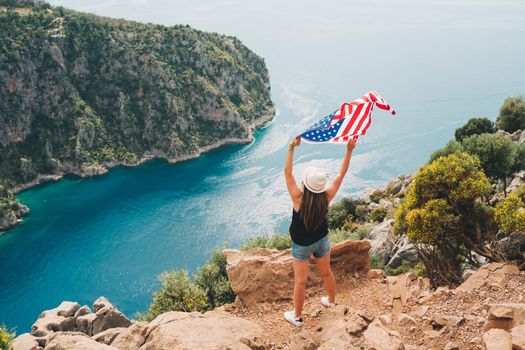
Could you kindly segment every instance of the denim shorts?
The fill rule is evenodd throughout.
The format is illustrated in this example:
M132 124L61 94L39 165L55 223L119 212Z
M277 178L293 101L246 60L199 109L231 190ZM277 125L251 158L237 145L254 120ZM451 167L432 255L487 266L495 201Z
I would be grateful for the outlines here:
M312 254L316 258L324 257L323 256L330 252L330 243L328 235L318 241L311 244L307 246L303 246L296 244L292 242L292 256L294 259L303 261L309 259Z

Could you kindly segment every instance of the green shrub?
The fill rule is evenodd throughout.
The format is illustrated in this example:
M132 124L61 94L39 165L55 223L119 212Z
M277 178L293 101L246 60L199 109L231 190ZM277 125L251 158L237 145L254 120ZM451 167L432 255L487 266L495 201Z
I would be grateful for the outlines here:
M369 232L370 232L372 225L368 224L361 224L363 225L359 225L354 231L356 236L358 240L360 240L364 239Z
M509 234L513 232L525 233L525 203L516 192L515 194L511 194L506 198L498 203L495 208L495 219L502 230Z
M475 135L465 138L462 143L463 149L470 154L479 158L481 166L487 176L504 181L504 191L506 186L505 181L506 178L523 167L525 161L519 157L525 153L523 149L525 145L514 142L509 138L503 135L497 134L484 134L480 135Z
M455 140L450 140L444 148L438 150L432 153L429 162L430 163L441 157L444 157L454 153L463 151L463 147L462 147L461 143Z
M231 288L227 275L226 268L227 262L226 257L221 250L215 250L210 258L197 272L193 280L189 276L186 270L176 270L162 273L159 277L162 283L161 288L153 294L153 300L148 309L145 313L137 315L137 319L150 321L163 312L172 311L206 311L227 303L232 303L235 299L235 294Z
M479 200L490 192L491 186L480 165L479 159L466 153L455 153L448 156L439 158L427 165L420 168L408 190L406 197L398 208L393 231L398 234L406 233L424 264L433 285L455 285L461 282L461 264L471 257L469 252L474 251L492 261L499 261L500 257L492 246L497 240L492 211Z
M291 238L289 234L275 234L271 236L261 236L252 238L247 241L241 246L241 250L245 250L255 248L268 248L272 249L283 250L291 248L292 243Z
M421 260L418 260L414 266L409 260L403 260L399 267L393 268L385 268L385 272L387 275L396 276L409 272L411 272L418 276L422 277L426 277L426 273L425 266Z
M210 260L205 263L198 271L195 277L195 282L201 289L205 291L208 307L211 309L234 301L236 296L231 287L226 270L227 260L225 255L219 250L215 250Z
M386 191L382 189L375 189L370 195L370 200L373 202L378 203L380 199L383 199L387 197L388 195Z
M329 226L330 229L334 229L341 228L345 223L354 219L356 215L356 207L360 204L365 203L359 199L344 198L332 204L329 208L327 217Z
M516 97L510 97L506 99L500 109L500 113L497 119L496 124L498 128L506 131L511 133L518 130L525 130L525 102L523 96L518 96Z
M406 273L412 270L412 266L411 262L407 260L403 260L399 266L395 268L386 268L385 271L388 275L396 276L399 275Z
M361 205L357 205L355 212L356 217L358 220L365 221L367 220L369 209L368 211L368 206L364 204L359 204Z
M11 331L8 330L5 326L6 325L0 325L0 350L6 350L11 349L11 343L12 341L15 337L15 333Z
M182 311L186 312L201 311L206 311L209 307L206 296L206 292L191 280L186 270L175 270L162 273L159 277L162 284L161 288L153 294L153 299L146 313L138 315L137 319L150 321L161 314L170 311Z
M469 136L480 134L489 133L495 133L495 125L492 121L487 118L471 118L466 124L459 128L455 132L455 137L456 141L461 142L465 138Z
M369 219L374 222L382 222L386 216L387 214L387 210L383 207L378 207L374 209L373 209L369 216Z
M423 277L428 277L427 275L425 266L421 260L419 260L412 270L412 272L418 276Z
M329 235L331 243L336 243L341 242L348 239L353 240L361 240L364 238L363 231L361 230L352 231L343 229L333 229L335 230L330 230Z
M377 255L371 253L369 254L370 260L370 268L373 269L384 269L384 266L381 260Z

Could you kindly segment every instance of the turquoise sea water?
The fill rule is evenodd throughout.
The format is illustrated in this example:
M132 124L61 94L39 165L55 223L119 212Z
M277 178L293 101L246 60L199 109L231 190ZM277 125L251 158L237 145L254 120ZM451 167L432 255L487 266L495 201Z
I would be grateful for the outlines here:
M375 111L371 128L355 150L349 173L339 195L356 195L365 188L383 185L393 176L414 171L427 160L431 152L448 141L456 128L473 116L486 116L494 119L505 96L525 93L525 48L523 44L525 5L522 1L326 1L231 1L95 0L56 0L51 3L103 15L166 24L187 23L197 28L234 35L265 58L270 72L273 96L278 112L275 121L255 134L256 140L250 144L226 146L193 160L173 165L156 160L134 168L115 168L103 176L82 180L72 177L31 189L17 196L33 210L23 224L0 236L0 321L22 333L29 330L41 310L57 306L64 299L90 304L100 295L106 296L130 317L146 308L158 283L156 276L167 269L184 268L193 271L203 263L213 249L227 244L234 247L250 237L279 231L286 232L292 208L282 178L282 167L288 141L320 117L371 89L377 89L398 112L395 118L379 110ZM335 175L345 148L337 145L303 145L295 152L298 178L304 167L315 164Z

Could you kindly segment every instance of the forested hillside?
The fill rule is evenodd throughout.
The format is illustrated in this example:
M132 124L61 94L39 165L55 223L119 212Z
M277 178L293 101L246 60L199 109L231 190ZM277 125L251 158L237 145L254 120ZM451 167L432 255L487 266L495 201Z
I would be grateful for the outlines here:
M271 119L274 113L267 70L263 59L244 46L237 38L199 31L187 26L168 27L100 17L32 1L2 0L0 4L0 144L0 184L9 189L33 181L43 174L75 173L82 175L92 175L104 172L107 167L117 164L135 164L145 157L157 156L173 160L185 159L220 144L251 140L253 128ZM0 221L5 218L9 211L1 204Z

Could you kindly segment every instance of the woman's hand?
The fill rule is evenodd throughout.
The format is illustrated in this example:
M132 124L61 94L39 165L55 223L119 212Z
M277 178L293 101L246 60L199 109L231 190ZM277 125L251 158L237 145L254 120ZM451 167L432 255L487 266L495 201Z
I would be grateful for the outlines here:
M297 136L295 139L290 142L289 147L293 149L294 148L299 146L301 142L301 136Z
M356 145L356 140L352 139L350 139L347 144L347 152L351 153L355 147Z

